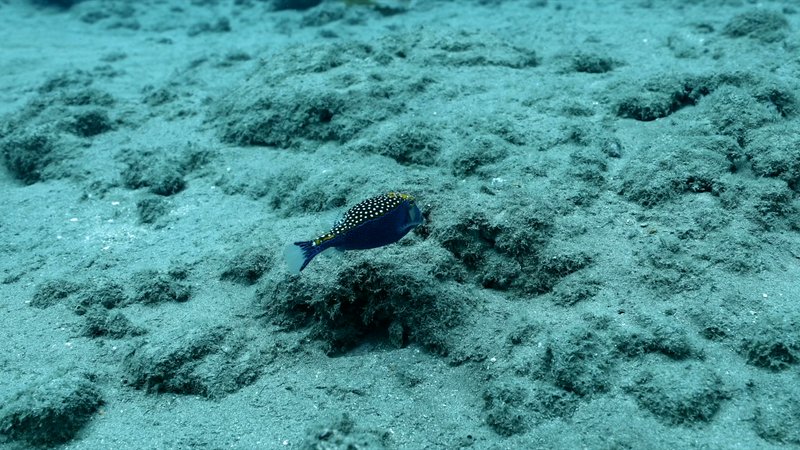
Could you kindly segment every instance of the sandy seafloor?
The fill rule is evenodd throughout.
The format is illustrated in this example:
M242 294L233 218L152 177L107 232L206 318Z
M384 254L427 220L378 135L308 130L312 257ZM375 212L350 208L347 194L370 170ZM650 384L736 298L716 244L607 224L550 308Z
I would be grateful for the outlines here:
M509 0L346 3L242 0L38 2L2 0L0 4L0 344L0 444L4 448L126 449L439 448L741 449L800 448L800 6L787 1L597 1ZM427 221L398 243L380 249L318 256L299 277L289 274L282 259L285 244L323 234L349 206L389 190L414 194Z

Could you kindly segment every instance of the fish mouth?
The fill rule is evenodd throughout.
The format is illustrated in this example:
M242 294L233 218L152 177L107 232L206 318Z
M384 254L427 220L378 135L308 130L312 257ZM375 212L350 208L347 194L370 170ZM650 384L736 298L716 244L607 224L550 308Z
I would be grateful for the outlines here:
M420 210L416 204L412 203L410 209L409 207L409 212L408 216L409 222L407 226L407 230L413 228L423 223L423 219L422 214Z

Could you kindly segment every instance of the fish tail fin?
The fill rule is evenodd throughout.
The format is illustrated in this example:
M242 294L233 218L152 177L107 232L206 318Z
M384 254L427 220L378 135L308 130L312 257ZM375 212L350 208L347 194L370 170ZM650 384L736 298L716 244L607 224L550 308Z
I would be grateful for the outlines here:
M299 274L310 262L313 258L327 248L325 245L314 245L312 241L302 241L287 245L284 251L284 257L290 271L294 274Z

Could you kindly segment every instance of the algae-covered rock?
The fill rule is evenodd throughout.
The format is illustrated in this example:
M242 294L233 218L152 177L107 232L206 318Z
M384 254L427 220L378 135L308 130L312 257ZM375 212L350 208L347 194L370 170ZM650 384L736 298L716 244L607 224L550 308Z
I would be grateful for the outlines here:
M17 441L39 446L51 446L65 443L73 439L88 422L103 402L100 392L93 383L83 377L70 375L35 383L6 399L0 399L0 434L10 441Z

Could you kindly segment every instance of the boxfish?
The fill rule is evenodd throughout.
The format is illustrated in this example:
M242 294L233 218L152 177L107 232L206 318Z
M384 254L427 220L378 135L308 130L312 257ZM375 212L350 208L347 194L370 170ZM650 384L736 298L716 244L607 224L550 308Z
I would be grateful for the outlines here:
M334 225L330 231L312 240L295 242L287 246L284 255L289 269L292 273L299 274L315 256L330 248L341 250L359 250L377 248L396 242L424 221L413 196L396 192L391 192L367 199L350 208Z

